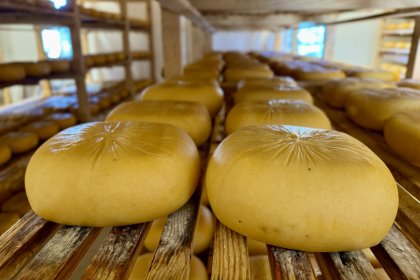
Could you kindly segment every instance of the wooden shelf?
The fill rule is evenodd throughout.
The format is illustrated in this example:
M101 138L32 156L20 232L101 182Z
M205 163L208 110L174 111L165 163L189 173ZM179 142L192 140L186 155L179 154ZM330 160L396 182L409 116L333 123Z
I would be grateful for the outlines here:
M413 30L409 29L401 29L399 30L384 30L382 33L383 36L407 36L411 37L413 34Z
M45 80L51 80L70 79L74 79L76 74L71 72L67 72L69 73L56 74L52 74L50 75L37 78L26 78L22 80L14 82L0 83L0 89L16 85L35 85L39 83L40 81Z
M90 70L92 69L99 68L109 68L122 66L126 66L129 62L126 60L124 61L112 62L101 65L93 66L86 68Z
M408 56L410 52L410 50L408 49L389 48L389 49L382 48L380 51L381 54L388 54L401 55Z

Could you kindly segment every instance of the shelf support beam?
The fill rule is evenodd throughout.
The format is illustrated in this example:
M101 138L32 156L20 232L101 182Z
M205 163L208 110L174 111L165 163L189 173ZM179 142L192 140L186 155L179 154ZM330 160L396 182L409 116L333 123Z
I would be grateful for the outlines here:
M130 34L130 22L128 17L127 4L127 0L119 0L120 5L121 13L124 23L124 29L122 33L123 39L123 50L125 54L126 62L124 68L125 66L125 76L126 74L125 80L126 86L132 98L134 98L135 93L133 80L132 67L132 55L130 49L129 32Z
M420 54L418 51L420 44L419 39L420 41L420 16L415 17L415 24L414 31L412 37L411 46L408 61L407 67L406 78L413 78L420 79Z
M162 33L163 39L164 67L164 78L168 79L182 74L182 57L181 34L181 16L165 9L162 9Z

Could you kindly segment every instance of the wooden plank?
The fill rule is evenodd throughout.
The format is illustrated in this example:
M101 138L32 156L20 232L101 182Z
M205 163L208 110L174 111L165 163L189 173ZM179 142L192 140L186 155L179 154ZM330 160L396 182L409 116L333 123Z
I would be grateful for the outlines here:
M329 279L354 280L354 279L363 280L372 280L377 279L374 268L373 268L364 254L360 251L355 251L351 252L325 253L316 253L317 260L326 278Z
M181 20L179 15L172 12L166 10L162 10L162 29L163 43L164 65L164 75L165 79L173 78L182 74L182 66L181 25Z
M150 66L150 78L154 84L157 79L155 55L154 40L154 34L153 29L154 25L153 23L154 21L153 4L152 0L148 0L146 1L147 9L148 29L148 36L149 34L148 40L149 46L150 62L149 60Z
M216 230L214 240L213 256L211 265L212 271L211 280L243 280L250 279L250 269L246 237L239 234L224 226L221 222L217 221Z
M12 259L14 255L23 250L42 232L42 229L49 227L49 223L38 216L32 211L30 211L23 217L13 226L1 236L0 241L0 269L2 269L7 262Z
M122 227L113 227L97 253L94 257L82 279L105 279L128 279L130 273L149 229L149 223L140 224Z
M160 3L161 7L172 12L176 14L185 16L187 18L202 29L209 32L213 32L213 27L209 23L193 5L187 0L156 0Z
M147 279L148 280L157 279L155 280L166 279L187 279L189 274L189 264L192 252L192 241L197 218L201 191L196 191L194 195L182 208L168 216L159 244L154 256Z
M67 279L71 274L79 262L99 233L101 229L100 228L96 228L69 226L65 226L60 229L57 232L45 245L31 261L22 270L17 276L18 279L41 279L45 280L52 279Z
M210 13L205 15L206 19L217 29L224 29L226 28L233 29L241 27L256 29L268 29L266 28L275 29L286 27L295 26L302 21L303 17L295 14L284 13L264 15L252 14L234 14L227 16L224 14L216 14Z
M314 276L310 262L306 253L304 252L285 249L269 245L267 247L270 264L273 279L284 280L288 279L303 280L315 280L315 276Z
M384 239L380 244L371 248L371 249L390 277L391 279L400 280L415 280L420 279L420 253L416 247L398 230L396 226L393 226Z
M420 53L418 53L419 42L420 38L420 16L415 17L415 25L414 30L412 35L411 44L408 61L407 67L406 78L420 78Z
M412 240L416 243L419 248L420 246L420 217L419 219L420 207L419 202L404 189L401 186L399 189L399 207L397 215L396 220L399 226L403 229L406 234L410 236Z
M132 66L132 54L130 50L130 42L129 37L130 27L130 23L128 18L127 1L125 0L119 0L121 15L123 19L124 23L124 28L122 32L123 50L126 58L126 62L124 66L125 72L125 81L127 89L130 94L133 99L135 94L133 79Z

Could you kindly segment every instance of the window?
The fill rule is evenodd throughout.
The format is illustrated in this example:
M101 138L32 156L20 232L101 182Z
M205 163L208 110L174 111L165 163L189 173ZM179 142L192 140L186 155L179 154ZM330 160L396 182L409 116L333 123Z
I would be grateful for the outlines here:
M50 0L48 1L53 2L55 8L58 9L59 9L66 6L67 4L67 0Z
M72 52L71 37L69 28L65 27L55 27L53 28L46 28L42 30L41 37L42 35L43 48L46 54L47 58L54 59L59 59L57 58L66 59L72 59Z
M321 58L323 57L324 50L325 36L325 26L321 25L316 26L311 23L301 23L299 27L297 35L297 53L300 55Z

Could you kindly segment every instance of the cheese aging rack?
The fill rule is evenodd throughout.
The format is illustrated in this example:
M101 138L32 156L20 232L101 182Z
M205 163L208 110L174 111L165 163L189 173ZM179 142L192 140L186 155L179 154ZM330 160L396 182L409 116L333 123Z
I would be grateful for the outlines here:
M143 245L152 223L108 228L100 228L62 225L47 221L30 211L5 233L0 236L0 279L128 279L137 257L143 249ZM331 108L325 102L321 94L324 83L296 81L311 93L316 105L326 113L331 121L334 129L345 132L360 140L371 149L384 161L395 177L399 192L399 208L395 222L385 238L380 244L370 248L389 277L398 280L420 280L420 168L407 162L389 150L381 134L358 127L348 119L343 111ZM227 115L232 106L232 95L236 88L236 84L221 82L224 93L224 104L214 120L210 139L199 148L202 161L202 176L196 191L185 205L168 216L148 274L147 279L188 279L190 259L193 253L192 243L198 215L204 175L208 159L225 136L224 123ZM130 69L133 56L128 43L128 32L132 29L151 34L150 4L148 0L149 24L131 24L127 16L127 0L120 0L123 20L106 20L98 21L95 17L82 15L76 1L72 0L69 11L46 11L8 1L0 2L1 21L11 22L2 13L20 22L33 22L35 12L42 14L37 20L71 27L74 55L74 72L69 75L77 81L79 112L86 120L90 119L85 81L85 75L88 69L83 58L79 35L81 28L99 28L122 29L126 61L116 63L125 66L127 78L126 86L134 96L133 82ZM365 254L361 251L326 253L315 253L290 250L268 245L267 250L272 278L278 280L353 279L380 279ZM199 2L203 4L203 0L193 1L181 0L171 1L159 0L162 10L163 53L165 61L164 74L166 78L182 74L182 67L180 43L180 19L181 15L192 21L197 29L195 44L200 45L198 52L204 53L211 49L211 34L216 21L209 21L192 3ZM206 255L209 279L216 280L251 280L247 238L216 221L216 229L212 245ZM149 53L135 55L140 59L150 59L151 73L154 73L153 48L150 44ZM416 54L410 54L409 68L414 68ZM273 58L260 56L261 62L269 63ZM22 167L20 177L11 183L20 182L26 168ZM218 18L210 12L206 12L209 17ZM420 27L414 36L420 37ZM329 24L341 24L332 20ZM410 12L402 9L401 14ZM385 12L382 17L391 16ZM30 83L39 81L24 81ZM361 18L354 21L367 19Z

